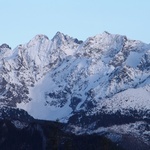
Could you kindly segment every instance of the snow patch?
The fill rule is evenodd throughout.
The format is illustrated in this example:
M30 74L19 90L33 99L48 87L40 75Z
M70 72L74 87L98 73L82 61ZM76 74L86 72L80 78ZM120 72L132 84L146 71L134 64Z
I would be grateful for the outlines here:
M141 59L143 55L143 53L134 52L130 52L130 54L127 59L125 63L129 66L135 68L140 64Z
M67 102L64 107L58 107L47 105L46 104L46 93L48 93L49 89L51 89L56 88L55 85L52 80L51 81L48 73L43 79L39 80L38 84L37 82L34 87L30 87L29 92L29 97L30 97L33 99L27 103L22 102L17 104L17 108L20 108L25 110L32 116L37 119L49 120L53 120L56 121L58 119L64 118L70 114L72 110L69 106L69 104L71 103ZM58 89L54 89L56 90Z

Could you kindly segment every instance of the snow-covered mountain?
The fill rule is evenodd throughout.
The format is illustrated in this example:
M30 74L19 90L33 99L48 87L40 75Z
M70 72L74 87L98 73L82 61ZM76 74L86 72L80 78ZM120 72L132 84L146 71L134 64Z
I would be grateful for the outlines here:
M135 121L149 121L150 117L150 44L146 44L140 41L132 40L128 39L126 36L111 34L107 32L88 38L86 41L81 41L59 32L50 40L46 35L37 35L26 44L19 45L13 50L6 44L0 45L0 107L20 108L26 111L35 118L46 120L54 120L58 119L64 122L68 122L71 124L77 124L80 126L98 123L100 115L107 118L112 115L116 117L116 121L107 123L111 125L127 123L132 123ZM122 117L127 118L122 120L124 121L118 123L117 119ZM99 123L95 127L103 124ZM94 120L93 116L97 116Z

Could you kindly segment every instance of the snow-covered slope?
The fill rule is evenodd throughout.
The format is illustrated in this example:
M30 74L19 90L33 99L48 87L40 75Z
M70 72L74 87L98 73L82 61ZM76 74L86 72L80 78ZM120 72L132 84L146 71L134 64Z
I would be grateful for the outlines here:
M115 113L120 110L121 114L128 114L132 109L133 111L135 110L145 118L150 118L148 117L150 114L150 107L149 109L150 103L150 85L148 86L146 86L138 88L130 88L117 94L116 94L110 98L104 99L102 100L106 102L99 101L96 107L94 107L92 112L93 114L101 111L105 111L105 113L112 114L110 113Z
M83 42L58 32L50 41L46 35L38 35L25 44L17 46L13 51L8 45L4 44L0 47L0 100L1 106L7 106L21 108L27 111L31 115L36 118L41 119L56 120L57 118L66 121L77 112L84 111L89 115L92 115L96 113L103 112L110 114L119 111L123 114L133 111L142 112L144 118L149 118L150 108L150 49L150 45L140 42L142 41L131 40L124 36L111 34L107 32L89 38Z

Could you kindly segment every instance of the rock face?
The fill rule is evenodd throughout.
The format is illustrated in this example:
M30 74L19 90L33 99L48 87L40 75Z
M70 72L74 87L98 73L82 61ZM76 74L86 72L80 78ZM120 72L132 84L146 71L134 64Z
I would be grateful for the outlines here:
M38 35L36 36L26 44L20 45L13 50L12 51L8 45L4 44L0 47L0 108L9 107L14 109L19 108L23 109L29 113L32 116L39 119L52 120L58 119L63 122L68 122L69 126L75 125L84 128L86 127L89 131L98 129L100 127L104 127L134 123L138 121L144 121L145 123L149 123L150 117L150 45L139 41L129 39L125 36L111 34L107 32L89 38L85 41L78 40L58 32L50 41L46 35ZM143 134L148 134L150 131L148 130Z

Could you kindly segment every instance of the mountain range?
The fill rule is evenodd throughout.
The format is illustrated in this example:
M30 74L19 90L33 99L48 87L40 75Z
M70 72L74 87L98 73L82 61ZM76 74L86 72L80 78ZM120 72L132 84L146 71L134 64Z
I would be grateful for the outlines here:
M125 35L112 34L105 31L101 34L88 38L84 41L82 41L59 32L50 40L47 36L41 34L36 36L27 43L18 45L13 51L8 44L2 44L0 47L0 115L1 119L10 119L21 120L25 117L28 121L33 119L32 116L36 119L58 121L67 124L66 131L76 134L94 134L103 135L112 141L118 143L127 135L133 139L139 140L150 148L150 44L147 44L140 41L128 39Z

